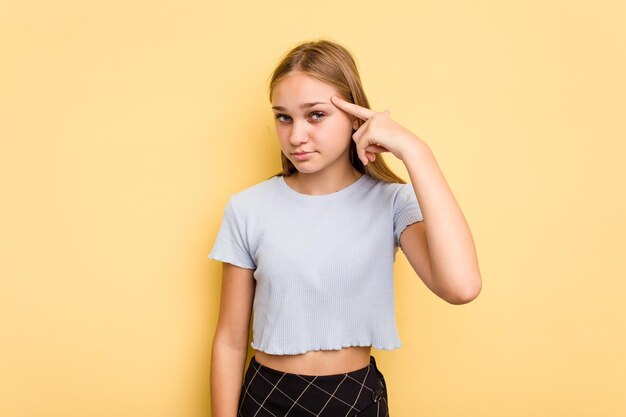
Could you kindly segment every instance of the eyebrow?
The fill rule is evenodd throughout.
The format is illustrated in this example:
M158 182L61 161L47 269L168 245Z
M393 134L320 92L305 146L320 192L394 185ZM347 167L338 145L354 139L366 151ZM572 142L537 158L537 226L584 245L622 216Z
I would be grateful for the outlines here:
M302 109L306 108L309 108L319 104L329 104L326 102L311 102L309 103L304 103L298 106ZM272 109L280 111L284 111L286 110L285 107L281 106L272 106Z

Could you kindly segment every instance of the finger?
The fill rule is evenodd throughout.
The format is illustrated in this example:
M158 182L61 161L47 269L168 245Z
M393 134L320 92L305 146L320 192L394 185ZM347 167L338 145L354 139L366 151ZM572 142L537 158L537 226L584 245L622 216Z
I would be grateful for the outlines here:
M376 153L389 152L389 150L383 146L376 144L371 144L365 148L365 152Z
M373 162L376 158L376 154L384 152L389 152L386 148L380 145L376 144L370 144L365 147L366 148L361 148L367 160ZM357 154L360 147L357 143ZM366 165L365 160L364 162L362 158L360 158L364 164L365 165Z
M390 116L390 111L391 110L387 109L382 113L385 114L386 116Z
M359 129L354 132L352 136L355 141L359 142L368 129L370 124L370 120L368 120L362 124L359 128Z
M355 139L355 146L357 155L360 160L363 164L363 165L367 165L368 159L365 148L367 147L367 143L363 143L363 144L359 143L359 141Z
M356 144L357 154L363 165L367 165L367 164L369 161L369 159L367 155L367 152L364 147L363 147L358 143Z
M331 99L332 103L342 110L363 120L367 120L375 114L373 110L348 102L336 96L332 96Z

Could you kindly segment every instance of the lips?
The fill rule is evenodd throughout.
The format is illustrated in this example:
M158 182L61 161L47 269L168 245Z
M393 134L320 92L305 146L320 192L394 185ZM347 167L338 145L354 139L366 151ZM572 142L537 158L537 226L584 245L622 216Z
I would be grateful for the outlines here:
M314 154L314 152L312 151L300 151L296 152L292 152L291 154L295 159L302 160L308 159L310 156Z

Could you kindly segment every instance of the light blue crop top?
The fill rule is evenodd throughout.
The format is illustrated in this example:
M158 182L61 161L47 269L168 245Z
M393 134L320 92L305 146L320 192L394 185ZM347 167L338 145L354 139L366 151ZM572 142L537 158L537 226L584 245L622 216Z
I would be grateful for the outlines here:
M253 306L253 348L271 354L298 354L313 350L335 350L351 346L371 346L378 349L391 350L401 346L396 325L393 286L393 264L402 232L409 224L424 220L411 184L384 183L363 174L358 180L337 192L324 195L306 195L293 190L281 176L274 177L233 195L225 208L222 223L209 258L254 270L256 285Z

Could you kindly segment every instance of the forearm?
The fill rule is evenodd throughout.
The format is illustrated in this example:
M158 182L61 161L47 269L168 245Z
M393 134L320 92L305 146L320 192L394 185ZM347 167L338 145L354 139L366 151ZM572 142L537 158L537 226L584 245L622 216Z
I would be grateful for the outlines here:
M452 302L461 303L469 301L477 296L481 287L481 280L476 251L471 232L461 209L447 183L430 148L418 138L402 158L408 172L423 215L429 251L432 276L441 296Z
M235 347L222 342L216 337L213 344L211 362L211 408L213 417L236 417L247 351L247 346Z
M477 296L481 286L481 280L474 243L467 223L428 146L414 134L391 119L388 111L379 113L335 96L331 98L334 105L353 116L365 121L352 136L356 144L358 156L365 165L375 159L377 153L390 152L404 162L409 173L414 190L424 216L424 236L420 227L419 241L411 240L412 246L420 248L422 253L428 252L428 281L439 296L452 303L461 303L469 301Z

